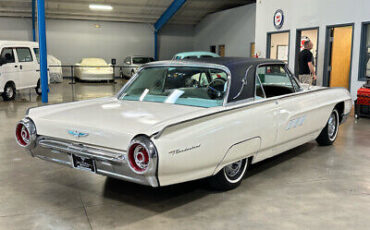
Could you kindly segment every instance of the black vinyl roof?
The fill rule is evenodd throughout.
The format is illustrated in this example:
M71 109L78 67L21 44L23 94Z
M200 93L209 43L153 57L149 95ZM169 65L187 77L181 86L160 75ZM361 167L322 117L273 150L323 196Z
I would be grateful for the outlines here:
M278 60L268 59L255 58L235 57L222 57L218 58L212 58L190 59L186 62L192 62L214 64L223 65L229 69L231 74L231 82L229 94L228 98L228 102L236 101L247 98L254 97L255 75L255 71L257 66L263 64L278 64L285 65L286 63L282 61ZM242 80L245 78L245 75L248 68L251 68L248 72L247 80L247 84L243 86ZM241 94L237 98L235 97L241 92ZM245 87L242 91L241 90L241 87Z
M255 93L255 74L257 66L263 64L276 64L285 65L286 63L282 61L278 60L257 58L235 57L219 57L215 58L188 59L182 60L155 62L143 66L149 66L157 64L164 63L171 65L171 63L183 63L185 67L187 64L191 66L191 63L200 63L221 65L226 67L230 71L231 77L231 81L229 93L227 100L229 102L231 102L253 97ZM251 68L248 72L247 78L247 84L243 85L243 80L247 72L248 68Z

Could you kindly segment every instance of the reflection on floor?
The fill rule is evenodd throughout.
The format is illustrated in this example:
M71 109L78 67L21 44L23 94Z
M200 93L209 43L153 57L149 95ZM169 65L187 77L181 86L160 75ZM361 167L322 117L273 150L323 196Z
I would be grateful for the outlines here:
M309 143L252 167L240 187L232 191L220 193L209 190L201 180L158 189L141 186L71 169L32 158L15 143L13 135L16 122L23 117L27 108L41 105L40 98L32 91L19 92L16 101L6 102L0 101L0 229L175 229L300 229L370 229L369 215L370 211L370 120L362 119L356 122L351 118L341 127L338 139L333 147L320 147L314 142ZM117 80L117 84L105 83L78 83L72 86L66 81L61 84L53 84L50 88L50 104L113 95L121 88L125 81Z

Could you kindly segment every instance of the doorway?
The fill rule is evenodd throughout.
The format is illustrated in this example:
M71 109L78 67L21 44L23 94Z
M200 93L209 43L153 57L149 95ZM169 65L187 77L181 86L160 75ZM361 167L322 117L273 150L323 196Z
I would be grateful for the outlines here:
M350 85L350 80L352 56L353 30L353 24L349 24L351 25L327 26L326 43L327 45L324 75L324 85L332 87L343 87L349 89Z
M289 31L286 31L282 32L276 32L268 33L267 36L267 48L266 57L272 59L277 59L285 62L288 63L289 59L289 53L290 33Z
M311 51L313 55L314 64L316 72L317 72L317 63L318 57L317 59L318 54L319 34L319 27L313 27L315 28L299 29L298 29L296 34L295 64L294 71L296 76L298 76L299 72L299 56L300 52L304 49L304 42L308 40L312 42L313 43L313 47Z
M218 46L219 50L219 55L220 57L224 57L225 55L225 45L220 45Z
M255 42L252 42L250 45L250 57L254 58L255 56L256 58L255 47Z
M217 54L216 53L216 47L217 46L213 45L211 46L210 47L210 52Z

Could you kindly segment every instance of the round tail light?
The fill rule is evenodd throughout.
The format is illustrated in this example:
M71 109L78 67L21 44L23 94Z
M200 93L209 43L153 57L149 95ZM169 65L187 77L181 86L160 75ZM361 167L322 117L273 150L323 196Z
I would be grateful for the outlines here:
M145 172L148 168L150 159L148 152L145 147L141 144L137 143L135 143L131 145L129 150L128 157L129 163L132 169L137 172L141 173Z
M128 149L128 153L127 157L129 166L132 171L138 174L153 175L156 173L157 161L157 153L156 149L154 145L148 137L144 136L138 136L132 140Z
M27 119L22 119L16 126L15 135L17 143L21 146L24 147L29 147L34 142L36 135L36 131L33 122Z

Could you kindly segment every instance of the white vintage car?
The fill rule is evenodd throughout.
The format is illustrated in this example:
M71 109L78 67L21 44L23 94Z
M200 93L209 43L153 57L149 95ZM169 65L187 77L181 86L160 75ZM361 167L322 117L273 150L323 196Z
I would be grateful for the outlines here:
M76 67L74 68L75 72L75 76L78 80L87 81L110 81L114 80L114 73L113 68L111 64L107 64L105 60L100 58L83 58L80 62L75 64Z
M347 117L352 107L352 102L349 92L343 88L312 87L308 89L303 89L287 68L284 61L242 58L215 58L206 60L154 62L143 66L115 97L39 107L28 110L25 118L17 124L15 134L18 144L28 150L34 157L124 180L155 187L169 185L202 178L208 178L211 185L218 189L232 189L240 184L248 166L308 142L316 139L320 145L331 145L337 137L339 126Z

